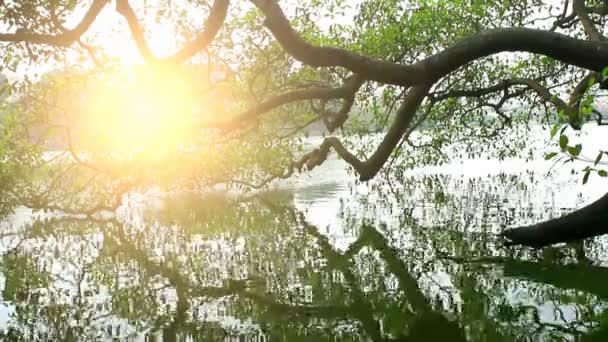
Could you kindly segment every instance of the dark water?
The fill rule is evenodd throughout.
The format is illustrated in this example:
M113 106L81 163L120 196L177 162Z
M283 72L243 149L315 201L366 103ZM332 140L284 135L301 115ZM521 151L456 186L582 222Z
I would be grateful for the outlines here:
M24 209L2 225L0 329L4 340L75 341L103 340L170 341L546 341L556 340L608 341L608 245L604 238L542 251L507 248L494 235L505 227L533 222L566 213L601 195L607 188L598 179L585 189L567 175L546 176L546 164L474 162L435 170L420 170L389 185L380 179L369 185L358 184L346 176L339 161L330 161L324 168L299 181L259 195L236 198L220 194L177 194L164 199L143 201L135 194L115 218L31 218Z

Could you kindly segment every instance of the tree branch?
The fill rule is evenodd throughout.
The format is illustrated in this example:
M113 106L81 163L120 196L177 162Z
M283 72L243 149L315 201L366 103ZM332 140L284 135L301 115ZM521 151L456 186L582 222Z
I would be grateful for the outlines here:
M497 114L508 120L511 120L499 111L507 100L514 98L523 94L525 89L512 93L508 93L508 89L513 86L519 85L523 85L532 90L544 101L553 104L557 109L567 114L574 110L578 110L578 107L574 108L565 103L563 100L556 95L551 93L549 89L541 84L538 80L543 78L532 79L522 78L504 80L494 85L488 87L468 90L454 90L432 96L434 101L441 101L448 98L461 97L480 97L501 91L505 92L498 104L486 104L496 110Z
M318 114L321 120L330 133L333 133L336 129L341 127L345 123L354 104L356 92L359 90L365 80L357 75L355 75L356 79L352 80L352 93L345 97L344 96L344 101L341 106L336 112L332 112L324 110Z
M589 89L593 85L600 81L602 77L600 73L591 72L579 81L572 91L570 95L569 106L574 108L578 108L581 100L583 96Z
M280 106L294 102L305 100L320 99L329 99L348 98L352 97L361 86L362 80L360 77L355 75L348 80L342 87L334 88L314 88L292 91L284 94L278 95L266 101L261 103L231 119L230 121L224 122L204 124L203 127L208 128L216 128L225 131L230 131L243 127L260 116Z
M534 225L509 229L500 234L507 239L507 244L516 244L529 246L537 248L557 243L579 240L608 233L608 196L607 194L589 205L564 216Z
M167 59L171 63L180 64L189 59L200 51L205 49L214 39L224 23L226 17L229 4L229 0L215 0L206 23L204 31L192 41L184 46L182 49L173 56Z
M521 84L524 84L535 91L539 95L541 99L554 105L558 109L566 112L570 110L570 107L561 99L556 95L552 94L549 90L538 82L534 80L530 79L520 79L517 81Z
M564 110L568 108L567 104L564 101L550 93L549 89L540 84L537 79L519 78L511 79L504 80L494 85L485 88L481 88L466 90L455 90L442 93L433 97L434 100L441 101L448 98L461 97L480 97L504 90L516 85L524 85L533 90L544 100L553 104L560 109Z
M573 9L580 21L586 34L589 38L589 39L598 41L605 40L605 38L599 31L591 19L589 15L589 10L585 4L585 0L573 0Z
M88 30L99 14L108 2L108 0L94 0L91 6L79 24L74 29L65 29L62 33L55 35L31 33L18 29L16 33L6 34L0 34L0 41L9 42L26 42L36 44L42 44L67 47L74 43Z
M273 0L251 0L266 16L264 23L284 49L288 53L301 62L314 67L323 67L340 66L348 69L369 79L384 83L404 85L424 81L424 71L412 66L406 66L374 59L345 50L331 47L319 47L311 45L302 39L294 30L282 10L277 1ZM414 78L415 82L409 80Z
M378 172L386 162L408 128L412 121L420 105L428 93L431 85L425 85L412 88L408 93L397 113L395 120L382 141L376 150L367 160L363 161L359 160L356 156L347 150L338 138L334 137L326 137L319 148L303 156L294 166L300 170L305 166L309 170L322 164L326 159L331 148L333 148L339 156L352 166L359 175L362 181L366 181L372 179Z
M143 28L139 23L135 13L128 0L116 0L116 11L126 19L132 36L142 56L146 62L162 62L177 65L181 64L193 56L198 52L204 49L213 41L223 24L226 16L229 4L229 0L216 0L212 7L203 32L192 41L185 45L182 49L172 56L160 60L155 57L146 41Z
M152 52L145 38L144 31L139 23L135 13L133 9L130 5L128 0L116 0L116 11L125 18L129 27L132 36L135 43L143 58L148 62L158 61Z
M543 55L575 66L599 72L608 65L608 46L607 42L580 40L560 33L526 28L504 28L484 31L464 39L436 54L423 59L411 65L403 65L374 59L338 48L314 46L306 42L294 31L276 0L250 0L266 15L265 24L285 50L297 60L314 67L323 67L338 66L346 68L370 80L388 84L408 86L433 83L440 78L475 60L501 52L512 51L526 52Z

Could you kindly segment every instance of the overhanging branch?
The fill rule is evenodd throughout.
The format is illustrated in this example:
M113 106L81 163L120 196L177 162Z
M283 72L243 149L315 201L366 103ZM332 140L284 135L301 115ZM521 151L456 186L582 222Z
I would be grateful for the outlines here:
M415 66L408 66L377 60L342 49L330 47L320 47L314 46L304 41L292 27L276 0L251 0L266 16L264 23L284 49L288 53L301 62L314 67L325 67L340 66L348 69L368 79L384 83L404 85L411 83L418 83L424 81L424 72Z
M503 28L484 31L464 39L438 53L410 65L404 65L378 60L338 48L313 46L302 39L293 29L276 0L250 0L266 15L265 24L277 40L288 53L301 62L314 67L326 67L337 66L346 68L368 79L381 83L408 86L432 83L444 76L475 60L502 52L526 52L543 55L559 61L586 69L599 72L608 65L608 43L600 41L590 41L573 38L560 33L526 28Z
M355 75L348 80L342 87L332 88L313 88L293 91L276 96L257 105L231 119L230 121L225 122L211 123L203 125L204 128L215 128L220 129L225 132L244 127L262 115L283 105L299 101L318 99L327 100L331 99L348 98L352 97L360 87L362 83L360 76Z
M172 56L162 59L155 57L146 41L143 28L140 24L133 9L130 5L128 0L116 0L116 11L123 16L127 22L132 36L143 58L148 62L162 62L177 65L181 64L193 56L198 52L206 48L214 39L221 28L226 17L229 4L229 0L216 0L212 7L203 32L190 42L185 45L182 49Z
M608 233L608 194L602 197L598 200L587 206L564 216L534 225L505 230L501 235L507 239L509 244L525 245L537 248L557 243L579 240Z
M142 27L139 23L136 15L133 9L130 5L128 0L116 0L116 11L124 17L127 22L133 39L143 58L148 62L156 61L157 59L152 52L145 38L144 31Z
M488 87L466 90L456 90L450 91L436 95L432 98L436 101L441 101L448 98L463 97L480 97L501 91L503 91L513 86L522 85L534 90L544 101L554 104L559 110L568 110L568 105L558 97L550 92L549 89L544 86L536 79L520 78L514 79L507 79Z
M167 59L170 63L180 64L187 60L200 51L205 49L214 39L224 23L226 17L229 4L229 0L215 0L212 7L203 32L192 41L184 46L182 49L173 56Z
M108 0L94 0L91 6L88 10L79 24L72 29L66 29L61 33L56 35L32 33L19 30L15 33L7 34L0 34L0 41L9 42L25 42L35 44L41 44L59 46L69 46L76 42L90 27L106 4L108 3Z
M386 162L410 125L420 105L428 93L431 85L425 85L411 88L397 113L396 118L376 150L367 160L363 161L347 150L338 138L334 137L326 137L319 148L305 155L295 164L300 171L304 166L309 170L322 164L326 159L331 148L333 148L339 156L352 166L359 175L362 181L366 181L372 179L379 171Z

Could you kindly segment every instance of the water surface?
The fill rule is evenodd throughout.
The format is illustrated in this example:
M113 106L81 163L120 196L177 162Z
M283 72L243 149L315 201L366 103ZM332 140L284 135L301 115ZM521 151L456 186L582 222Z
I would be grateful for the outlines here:
M495 235L505 228L556 217L597 199L608 190L605 180L593 176L585 187L570 172L572 165L551 169L551 161L537 160L466 160L438 167L413 170L389 185L381 178L363 185L346 172L343 162L333 158L308 175L280 185L268 192L236 198L222 194L180 194L154 199L133 194L115 218L87 219L64 217L34 217L24 208L2 223L0 329L5 340L74 341L104 340L229 341L558 341L567 340L608 341L608 243L603 237L572 245L538 251L505 247Z

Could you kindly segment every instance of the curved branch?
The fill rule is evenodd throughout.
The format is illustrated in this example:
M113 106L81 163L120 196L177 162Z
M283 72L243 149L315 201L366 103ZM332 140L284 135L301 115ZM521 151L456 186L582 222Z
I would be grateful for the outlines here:
M61 33L56 35L31 33L18 29L16 33L8 34L0 34L0 41L9 42L24 42L36 44L42 44L58 46L69 46L76 42L90 27L106 4L108 3L108 0L94 0L91 6L88 10L79 24L74 29L66 29Z
M591 19L589 15L589 10L585 4L585 0L573 0L573 9L580 21L587 36L592 40L600 41L606 39L599 31Z
M139 23L135 13L133 9L130 5L128 0L116 0L116 11L124 17L129 27L132 36L135 43L143 58L148 62L156 61L157 59L154 55L146 41L143 29Z
M554 219L541 223L529 226L509 229L500 234L507 239L509 244L516 244L529 246L537 248L557 243L579 240L608 233L608 193L598 200L587 206L562 217Z
M180 64L194 56L195 54L204 49L212 42L221 28L225 20L229 4L229 0L215 0L206 23L204 31L192 41L184 46L182 49L173 56L167 59L170 63Z
M566 112L570 110L570 107L561 99L557 95L552 94L549 90L538 82L534 80L530 79L518 79L518 83L527 85L527 86L535 91L539 95L541 99L554 105L559 110Z
M174 55L170 57L160 60L153 54L145 38L144 31L142 27L139 23L135 13L128 0L116 0L116 11L126 19L132 36L143 58L148 62L165 62L178 65L181 64L193 56L198 52L206 48L214 39L222 26L226 17L229 4L229 0L216 0L212 7L203 32Z
M403 65L374 59L338 48L313 46L302 39L293 29L278 3L274 0L250 0L266 15L265 24L285 50L296 59L311 66L320 67L341 66L361 75L366 79L389 84L408 86L432 83L442 77L475 60L501 52L514 51L526 52L543 55L568 64L599 72L608 65L608 42L590 41L573 38L563 34L547 31L525 28L504 28L485 31L461 40L449 48L410 65Z
M342 87L334 88L314 88L292 91L284 94L278 95L268 100L257 105L226 122L212 123L201 125L206 128L215 128L223 130L224 132L234 130L243 127L260 116L280 106L295 102L304 100L321 99L327 100L331 99L348 98L354 95L360 87L362 80L359 76L352 76Z
M339 156L352 166L359 175L362 181L366 181L372 179L379 171L386 162L395 148L398 144L410 125L420 105L428 93L431 85L425 85L412 88L408 93L404 101L398 111L395 120L382 141L374 153L367 160L362 161L346 149L339 139L335 137L326 137L319 148L303 156L294 166L300 170L305 166L309 170L322 164L326 159L332 147Z
M448 98L461 97L480 97L501 91L505 92L499 102L494 104L485 102L479 107L488 106L494 109L498 115L509 122L511 121L511 118L502 113L501 108L508 100L522 95L529 89L533 90L538 96L542 100L547 103L551 103L558 111L562 111L566 116L574 118L578 112L578 106L571 106L565 102L555 94L551 93L550 88L544 86L538 81L543 78L533 79L520 78L516 79L510 79L504 80L494 85L488 87L468 90L455 90L430 96L435 101L441 101ZM526 86L526 88L510 93L509 88L517 85L521 85ZM580 125L573 121L569 124L575 129L580 129Z
M472 61L501 52L512 51L517 51L533 53L543 55L568 64L599 72L608 65L608 43L582 40L574 38L558 33L526 28L507 28L485 31L464 39L452 46L415 64L424 66L433 80L442 77Z
M329 132L332 133L337 129L343 126L343 124L347 121L350 112L354 104L355 100L355 95L362 85L365 79L355 75L356 79L352 80L352 92L348 96L344 97L344 101L338 111L334 112L322 111L319 115L323 123Z
M325 111L320 113L319 115L324 125L330 133L333 133L337 128L341 127L345 123L352 108L354 104L355 98L355 93L351 97L345 98L344 102L338 111L334 112Z
M412 66L406 66L384 61L377 60L345 50L331 47L319 47L311 45L302 39L294 30L276 0L251 0L266 16L264 23L284 49L288 53L298 60L310 66L319 67L342 66L369 79L383 83L400 84L418 83L424 80L424 71ZM412 78L416 82L410 82Z
M510 79L504 80L494 85L488 87L468 90L456 90L443 93L433 97L434 100L439 101L455 97L479 97L508 89L510 87L517 85L524 85L533 90L545 101L553 104L560 110L568 111L569 107L565 102L555 95L550 92L548 88L544 87L540 82L535 79L519 78L515 79Z
M570 95L570 99L568 105L574 108L578 108L583 96L589 89L592 86L597 82L599 82L602 78L601 73L591 72L579 81L572 91Z

